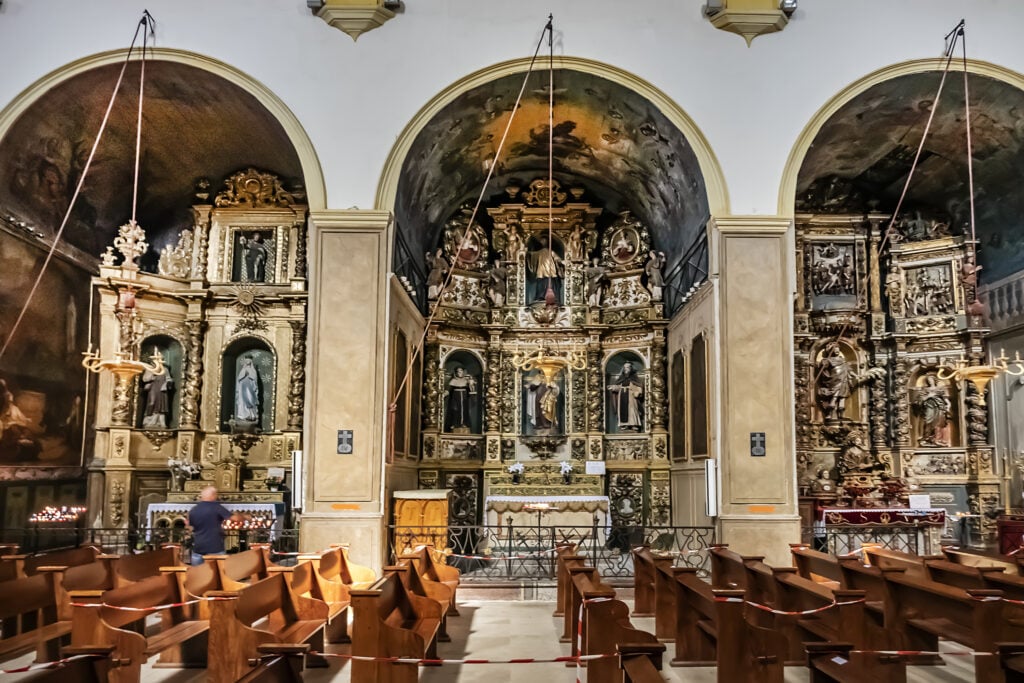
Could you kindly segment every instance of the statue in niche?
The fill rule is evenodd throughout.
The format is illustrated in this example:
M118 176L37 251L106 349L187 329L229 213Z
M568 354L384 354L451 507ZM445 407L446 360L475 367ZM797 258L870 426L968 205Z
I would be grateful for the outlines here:
M903 312L903 304L901 276L901 269L898 264L894 264L886 276L885 285L885 289L889 302L891 314L895 316L902 316Z
M242 260L243 270L241 278L243 282L264 282L266 278L266 264L268 256L267 246L263 242L263 235L255 233L247 239L244 235L239 238L239 244L242 250Z
M477 408L478 397L477 380L471 375L467 374L465 368L461 366L455 366L445 392L446 407L445 430L452 433L471 433Z
M502 264L501 259L495 259L494 263L488 274L488 295L492 303L495 308L501 308L504 304L507 292L508 268Z
M586 268L585 272L587 283L587 299L589 307L599 307L607 278L608 269L600 264L600 257L594 257L591 265Z
M561 302L562 258L554 249L547 236L543 235L537 239L540 245L538 249L529 252L529 266L534 282L532 301L546 301L546 292L550 288L554 293L556 302Z
M524 245L521 237L515 228L508 229L505 252L506 260L513 263L517 263L519 254L523 251Z
M541 371L536 371L525 380L527 430L528 434L560 434L559 405L559 397L561 393L561 388L555 380L549 382Z
M438 248L434 254L427 252L425 258L428 271L427 282L427 294L428 300L435 300L440 296L449 265L446 258L444 257L442 248Z
M949 419L951 415L952 404L949 395L949 387L939 383L937 377L932 374L927 374L923 379L922 385L911 390L911 405L913 410L920 418L918 437L917 442L919 446L944 447L950 446L949 429Z
M174 383L170 369L159 350L155 347L151 357L154 361L159 357L163 362L164 371L158 375L149 370L145 370L141 378L141 387L145 400L142 424L143 428L165 429L169 427L171 411L171 394L174 389Z
M235 410L233 416L233 426L236 431L246 431L259 425L261 419L260 412L260 377L252 356L246 355L240 359L239 369L235 384Z
M663 269L667 260L664 252L656 252L652 250L649 253L649 258L644 269L648 279L647 284L647 288L651 292L652 301L661 301L664 282Z
M837 464L841 473L845 475L849 473L858 474L871 473L882 467L876 460L869 450L864 447L864 434L858 429L852 429L846 437L842 450L837 458Z
M885 372L884 368L871 368L862 374L856 374L837 343L831 342L824 348L816 365L816 399L825 421L839 421L845 416L846 401L854 389L863 384L884 376Z
M830 476L830 470L827 468L820 468L817 473L817 478L810 483L810 492L817 494L831 494L835 492L835 484Z
M625 361L619 374L607 388L610 394L612 425L613 432L640 432L643 428L643 412L642 408L644 395L643 381L636 371L631 361Z
M567 260L572 261L583 261L585 256L584 251L584 240L582 230L580 226L576 225L567 240L566 255Z

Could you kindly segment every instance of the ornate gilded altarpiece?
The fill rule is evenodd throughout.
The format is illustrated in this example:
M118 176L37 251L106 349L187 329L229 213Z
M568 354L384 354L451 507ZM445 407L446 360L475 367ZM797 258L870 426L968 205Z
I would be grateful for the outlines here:
M287 191L275 175L249 168L226 179L219 193L205 179L198 182L191 227L180 231L177 241L159 252L158 273L141 272L108 249L94 284L100 295L100 349L105 357L129 348L144 361L159 352L167 368L165 376L143 375L121 391L109 377L100 376L95 457L90 464L90 510L102 509L101 526L116 527L140 520L147 502L191 502L205 485L216 485L224 502L281 502L290 483L291 451L301 449L307 316L306 211L303 191ZM281 468L286 472L280 487L267 481L269 468ZM133 310L124 303L134 298Z
M653 251L647 228L627 212L609 217L587 201L583 190L540 179L525 187L507 187L507 198L477 224L469 226L470 210L463 207L442 227L439 247L427 257L430 305L439 307L425 345L421 486L450 485L469 501L496 495L542 496L609 495L613 524L666 523L670 522L666 396L666 342L661 270L664 257ZM523 359L540 350L555 356L575 356L584 362L549 376L519 367ZM604 462L607 474L586 474L586 462ZM554 204L549 244L548 195ZM561 476L562 461L572 464L572 475ZM516 462L524 467L521 475L508 471ZM450 268L450 282L441 289Z
M967 304L973 300L976 274L965 237L952 235L944 223L919 216L897 222L889 240L882 239L891 217L876 213L865 215L798 215L796 219L797 291L795 306L795 386L799 490L804 498L826 504L847 501L868 504L890 477L902 479L908 493L930 493L934 505L946 507L947 511L977 514L985 536L994 535L994 514L1000 503L1000 488L988 434L988 411L970 381L959 385L940 376L939 367L964 357L973 363L984 362L982 318L968 313Z

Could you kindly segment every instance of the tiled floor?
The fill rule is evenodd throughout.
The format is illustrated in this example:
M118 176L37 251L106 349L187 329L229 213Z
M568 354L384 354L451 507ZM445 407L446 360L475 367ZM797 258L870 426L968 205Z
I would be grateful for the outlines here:
M450 659L479 658L509 659L516 658L550 658L569 654L569 645L557 642L561 631L561 620L552 617L553 601L505 601L470 599L460 605L461 616L449 618L449 632L453 642L439 644L439 656ZM420 678L421 683L570 683L576 679L575 668L556 663L546 664L499 664L451 665L422 668ZM967 683L975 681L971 656L946 656L947 665L939 667L912 667L908 669L908 682L913 683ZM148 667L143 670L143 681L150 683L199 683L205 680L204 671L156 669ZM714 668L673 668L666 664L663 674L666 681L674 683L716 683ZM314 683L332 682L341 683L351 682L349 662L334 658L327 669L306 670L305 680ZM803 683L809 680L806 669L790 667L786 671L786 683ZM653 632L653 619L633 619L634 627ZM3 663L1 668L11 668L29 663L32 657L27 655L19 659ZM329 651L345 654L349 652L349 645L330 646ZM2 683L20 681L25 675L2 676ZM943 651L962 651L955 646L943 643ZM672 654L673 647L670 643L668 654Z

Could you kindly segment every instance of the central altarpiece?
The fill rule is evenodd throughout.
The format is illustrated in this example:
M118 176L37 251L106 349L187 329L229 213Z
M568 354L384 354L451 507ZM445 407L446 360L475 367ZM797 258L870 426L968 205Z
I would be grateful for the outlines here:
M613 524L668 524L671 518L666 413L665 319L662 298L664 255L652 250L647 228L627 212L611 217L587 201L584 190L540 178L526 187L506 187L507 200L487 210L488 216L471 224L472 209L462 208L444 224L438 249L427 255L429 300L438 310L427 332L424 360L424 399L420 487L454 489L451 523L473 524L495 516L483 508L485 499L505 496L590 499L607 496ZM539 356L565 360L562 368L544 371L528 361Z

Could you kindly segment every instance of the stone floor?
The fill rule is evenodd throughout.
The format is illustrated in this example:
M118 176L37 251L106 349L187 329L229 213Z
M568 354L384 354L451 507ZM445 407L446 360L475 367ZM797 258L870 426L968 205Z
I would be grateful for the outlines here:
M553 601L481 600L474 596L460 604L461 616L448 619L452 642L439 644L439 656L451 659L474 658L550 658L569 654L569 645L557 642L561 631L561 620L552 617ZM420 678L421 683L551 683L576 681L575 668L554 664L500 664L452 665L422 668ZM909 667L908 678L909 683L967 683L975 681L971 656L946 656L947 666ZM148 683L199 683L205 679L203 671L156 669L146 666L141 679ZM333 682L344 683L351 681L349 661L334 658L328 669L307 669L304 678L311 683ZM714 683L716 679L714 668L673 668L666 664L663 673L665 680L674 683ZM786 683L805 683L809 678L806 669L791 667L786 670ZM634 627L653 632L653 619L633 619ZM27 656L1 664L6 669L29 664L32 658ZM329 651L344 654L349 652L349 645L329 646ZM2 676L3 682L23 680L27 675ZM944 643L942 650L950 652L963 651L956 646ZM668 655L674 648L670 643Z

